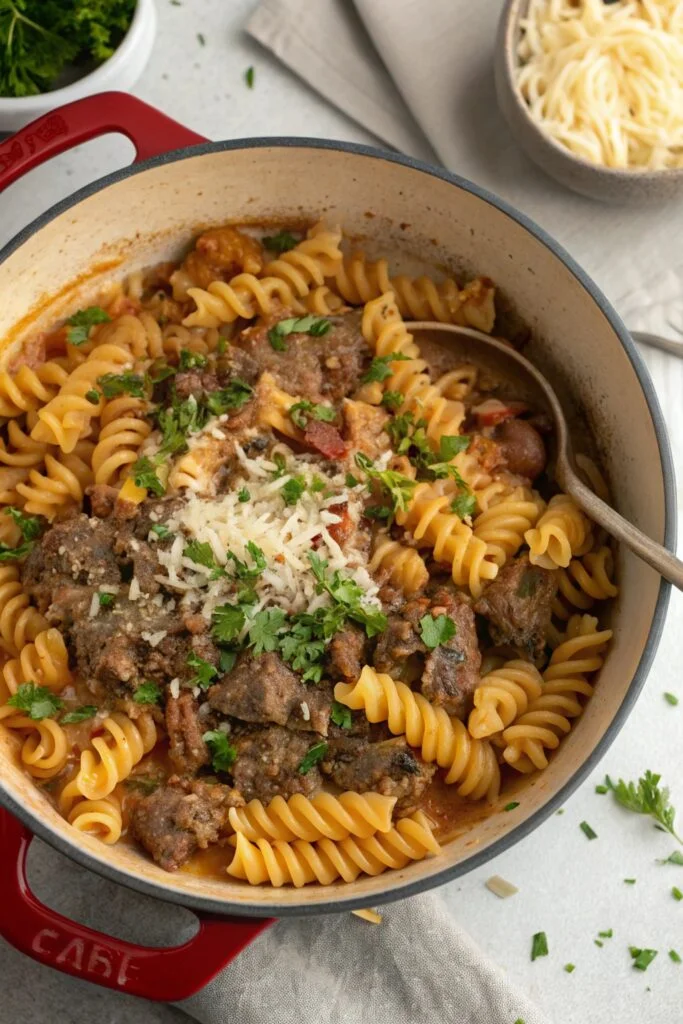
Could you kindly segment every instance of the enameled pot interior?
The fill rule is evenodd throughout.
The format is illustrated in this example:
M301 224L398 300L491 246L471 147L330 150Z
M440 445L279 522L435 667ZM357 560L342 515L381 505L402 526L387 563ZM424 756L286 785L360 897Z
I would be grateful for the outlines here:
M264 141L254 146L211 145L181 159L153 161L141 172L116 175L106 188L94 188L20 240L0 265L0 337L5 338L3 358L26 338L94 295L102 282L157 261L175 257L198 228L231 220L275 223L320 217L343 224L346 233L367 239L366 248L389 259L392 273L436 267L489 275L532 330L534 340L528 352L547 368L560 395L571 399L585 415L598 442L618 509L649 535L663 542L666 531L666 490L672 486L665 438L656 422L656 401L644 393L650 387L640 364L644 385L618 335L618 321L581 275L518 220L483 195L404 161L368 151L302 143L274 144ZM605 737L624 717L640 686L660 629L664 600L658 575L624 551L617 560L621 594L610 614L615 637L592 701L543 774L517 779L499 801L500 808L513 797L521 803L514 812L479 815L445 846L442 856L348 885L274 890L162 871L129 846L104 847L98 840L72 831L16 766L12 737L0 735L0 798L37 832L82 862L122 882L192 906L257 913L315 912L370 904L422 889L468 869L531 829L588 769Z

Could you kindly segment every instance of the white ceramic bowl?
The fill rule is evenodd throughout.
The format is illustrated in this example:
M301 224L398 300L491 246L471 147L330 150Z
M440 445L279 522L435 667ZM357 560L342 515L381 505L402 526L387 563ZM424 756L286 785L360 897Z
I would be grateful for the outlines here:
M89 95L112 89L128 90L135 84L147 64L156 35L157 17L154 0L138 0L137 7L127 34L111 57L94 70L65 87L28 97L0 97L0 133L13 132L42 115L56 108Z

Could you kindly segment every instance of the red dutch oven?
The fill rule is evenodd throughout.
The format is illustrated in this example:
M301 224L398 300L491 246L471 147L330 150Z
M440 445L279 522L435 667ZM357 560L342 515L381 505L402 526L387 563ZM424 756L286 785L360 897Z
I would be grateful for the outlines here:
M562 394L579 404L600 446L617 508L651 536L674 547L675 502L673 468L664 424L647 372L625 328L603 295L560 246L524 216L466 180L407 158L361 146L307 139L256 139L211 143L130 95L111 93L85 99L48 114L0 144L0 190L51 156L107 132L122 132L136 145L136 163L86 187L36 220L0 252L0 358L5 361L22 341L95 296L103 283L137 268L176 257L191 236L205 226L229 221L283 223L328 217L375 254L386 254L394 272L439 266L488 274L534 332L528 352L548 371ZM180 1000L196 992L276 917L349 910L393 900L443 883L479 865L528 834L556 808L595 766L635 703L660 638L669 587L638 560L623 552L618 561L620 596L610 614L615 637L593 699L542 775L512 779L499 806L458 825L439 856L348 885L272 889L180 872L169 876L127 843L105 848L95 837L72 830L18 766L12 737L0 728L0 873L0 934L31 957L78 977L151 999ZM34 833L82 865L141 892L190 907L200 919L199 932L187 944L171 949L149 949L102 935L42 906L27 886L24 860ZM520 803L513 812L497 813L512 798Z

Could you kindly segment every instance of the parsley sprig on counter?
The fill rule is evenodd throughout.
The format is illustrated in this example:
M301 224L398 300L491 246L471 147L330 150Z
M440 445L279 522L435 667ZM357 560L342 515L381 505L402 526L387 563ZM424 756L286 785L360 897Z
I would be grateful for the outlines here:
M650 816L654 819L655 827L670 834L683 846L683 839L675 830L675 809L670 801L668 788L659 786L661 776L648 770L636 783L631 782L627 783L620 778L615 784L608 775L605 779L605 783L619 804L629 811Z

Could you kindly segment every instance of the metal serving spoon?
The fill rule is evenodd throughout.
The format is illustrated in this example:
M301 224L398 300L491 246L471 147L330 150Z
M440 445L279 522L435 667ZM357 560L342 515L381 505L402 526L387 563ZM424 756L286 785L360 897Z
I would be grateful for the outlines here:
M661 545L648 537L597 496L579 477L573 467L573 457L568 425L560 402L550 383L536 367L522 355L504 343L473 329L435 322L408 322L407 326L419 345L420 335L455 349L468 361L499 375L508 376L521 382L526 392L542 400L542 404L550 413L554 420L557 449L555 476L559 485L591 519L622 543L678 588L683 590L683 562Z

